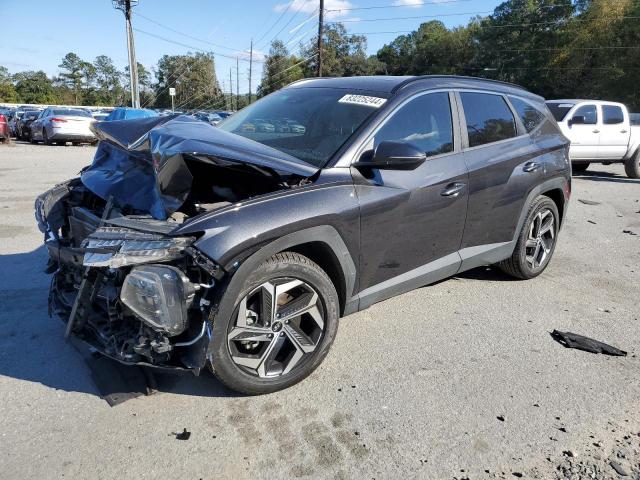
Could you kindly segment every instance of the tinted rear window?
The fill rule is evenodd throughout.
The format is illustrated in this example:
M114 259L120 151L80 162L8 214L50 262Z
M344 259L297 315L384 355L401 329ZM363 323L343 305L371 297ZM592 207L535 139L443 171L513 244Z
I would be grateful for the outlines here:
M527 102L518 98L509 96L509 99L525 127L526 131L529 133L539 126L545 119L544 113L543 113Z
M517 136L516 129L515 120L510 109L502 96L489 94L462 92L461 96L467 127L469 142L469 147L473 147L512 138Z
M624 123L624 116L622 108L618 106L612 105L602 105L603 123L608 125L619 124Z
M91 117L90 113L84 110L76 109L55 109L53 110L52 111L53 115L61 115L78 116Z
M566 103L555 103L547 102L547 106L551 112L557 122L563 121L569 111L576 104Z

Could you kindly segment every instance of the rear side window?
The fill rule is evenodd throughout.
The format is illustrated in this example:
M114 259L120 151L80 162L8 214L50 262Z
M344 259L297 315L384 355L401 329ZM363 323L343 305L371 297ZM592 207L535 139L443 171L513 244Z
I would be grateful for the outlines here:
M543 113L527 102L518 98L509 96L509 100L518 114L528 134L536 128L545 120L545 115Z
M461 92L460 94L466 119L469 142L469 147L473 147L512 138L517 136L515 120L511 111L502 96L489 94Z
M573 114L572 118L581 116L584 117L584 124L589 125L596 125L598 121L597 109L595 105L583 105L576 110Z
M608 125L619 124L624 123L624 116L622 108L618 106L612 105L602 105L603 123Z
M448 93L433 93L419 96L401 107L377 132L374 139L374 149L383 141L401 141L413 144L428 155L432 156L453 151L453 141L452 118Z

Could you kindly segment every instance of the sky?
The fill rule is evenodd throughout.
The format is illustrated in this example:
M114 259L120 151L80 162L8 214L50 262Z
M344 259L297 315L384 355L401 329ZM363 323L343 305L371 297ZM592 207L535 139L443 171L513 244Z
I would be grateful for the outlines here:
M297 53L300 42L308 42L317 32L319 0L139 0L133 11L133 21L137 59L151 71L163 54L175 55L198 51L212 51L215 55L218 78L225 91L229 91L229 73L231 68L235 92L237 58L239 58L239 77L240 93L248 93L248 51L252 37L254 41L254 65L252 89L255 93L262 71L261 55L267 53L270 41L277 37L284 42L293 53ZM0 47L0 63L14 73L23 70L43 70L50 76L59 74L58 64L66 53L73 52L88 61L102 54L110 56L121 70L128 63L124 15L113 8L111 0L34 0L26 1L0 0L0 22L3 32L3 41ZM448 27L463 25L473 16L489 14L501 0L325 0L326 21L342 21L349 33L367 33L368 53L372 54L401 33L385 33L415 30L422 22L439 19Z

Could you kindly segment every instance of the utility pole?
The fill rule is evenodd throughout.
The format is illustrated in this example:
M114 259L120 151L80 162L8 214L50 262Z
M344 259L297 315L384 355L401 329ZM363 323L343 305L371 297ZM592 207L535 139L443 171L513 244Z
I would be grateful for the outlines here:
M138 83L138 79L137 62L136 58L133 31L131 23L131 7L138 5L138 0L112 0L113 7L120 10L125 14L129 66L130 81L131 97L131 103L133 108L140 108L140 101Z
M251 39L250 53L249 70L249 97L248 104L252 104L252 72L253 50L253 39Z
M230 109L233 110L233 86L232 73L232 69L231 67L229 72L230 86Z
M239 110L239 58L240 57L236 56L236 110Z
M323 34L324 10L324 0L320 0L319 14L318 37L318 44L317 48L318 52L317 65L317 76L320 77L322 76L322 54L323 44L322 40Z

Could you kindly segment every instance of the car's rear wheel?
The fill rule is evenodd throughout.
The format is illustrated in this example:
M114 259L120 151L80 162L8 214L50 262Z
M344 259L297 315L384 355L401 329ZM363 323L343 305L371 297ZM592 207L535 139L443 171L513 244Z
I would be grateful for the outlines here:
M519 236L512 256L498 264L505 273L520 279L531 279L542 273L548 265L555 249L559 224L559 216L557 207L554 201L545 196L540 196L535 199L530 208Z
M239 392L249 394L262 394L277 391L293 385L307 377L322 361L328 352L337 332L339 315L339 302L335 288L328 276L319 266L306 257L296 253L286 252L275 255L260 265L248 276L236 301L234 313L228 318L215 318L213 329L213 351L211 367L215 375L228 387Z
M640 177L640 148L634 155L625 161L625 171L628 177L636 179Z
M572 164L572 172L575 173L582 173L586 171L590 165L590 163L586 162L588 163L582 163Z

